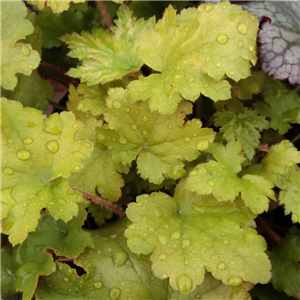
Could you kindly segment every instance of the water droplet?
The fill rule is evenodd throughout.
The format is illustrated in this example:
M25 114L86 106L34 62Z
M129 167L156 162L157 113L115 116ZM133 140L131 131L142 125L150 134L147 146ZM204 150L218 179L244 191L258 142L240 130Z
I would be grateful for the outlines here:
M249 51L252 51L250 52L254 51L254 47L253 46L249 46Z
M239 23L237 28L239 33L243 35L246 35L247 33L247 25L243 23Z
M185 137L185 141L188 142L190 141L190 137Z
M131 129L134 130L138 129L137 128L137 127L134 123L132 126L131 124Z
M23 139L23 144L28 145L30 145L33 141L33 139L28 137Z
M165 279L169 276L165 273L164 273L161 275L162 279Z
M28 56L29 56L30 52L30 49L27 45L23 44L22 47L21 52L22 50L23 55Z
M59 145L57 141L56 140L52 140L46 143L46 147L50 152L54 154L58 152L59 148Z
M126 253L122 251L121 252L117 252L114 254L112 258L113 262L116 267L120 267L124 265L128 259L128 257L127 253Z
M223 244L227 245L229 243L226 239L225 241L224 239Z
M195 81L195 76L194 78L193 76L188 79L188 80L190 83Z
M207 13L208 12L212 11L213 7L214 6L210 4L206 4L204 7L204 9Z
M239 49L243 48L244 44L243 41L238 41L238 47Z
M148 120L150 119L146 116L145 116L142 118L144 122L150 121Z
M91 148L92 146L92 144L88 142L86 142L85 145L86 148Z
M143 130L145 131L142 131L143 135L147 136L146 135L148 134L147 131Z
M159 257L160 262L161 261L165 261L167 257L167 255L165 254L160 254Z
M181 247L184 249L190 246L191 242L189 239L183 239L181 242Z
M110 293L109 295L111 300L115 300L119 298L117 297L119 297L121 293L120 289L116 288L113 288L110 292Z
M161 208L156 208L154 211L154 213L157 218L161 218L163 216L163 212Z
M98 133L97 138L102 141L103 140L105 140L105 136L103 134L99 134Z
M196 147L199 151L203 151L207 149L209 145L209 141L206 139L201 139L197 142Z
M179 231L174 231L171 235L171 239L175 240L173 239L179 239L181 236L181 232Z
M29 159L30 159L31 155L31 154L28 150L24 149L19 149L21 150L18 150L16 154L19 159L23 161L25 161Z
M22 205L23 207L27 207L28 204L27 203L23 203Z
M217 42L222 44L226 44L228 41L228 36L225 34L219 34L217 38Z
M226 264L222 262L223 263L219 263L218 265L218 269L221 270L225 270L226 268Z
M4 171L4 174L9 176L13 174L14 172L14 170L10 168L4 168L3 173Z
M220 63L216 63L216 67L221 67L223 65Z
M187 293L191 291L193 287L193 282L189 275L182 273L184 274L179 275L176 280L177 286L179 291L183 293Z
M123 106L122 105L119 101L114 101L113 103L113 107L117 109L119 109Z
M215 182L211 180L209 180L208 183L209 186L214 187L215 186Z
M166 236L164 235L158 235L158 239L161 245L166 245L168 240Z
M96 289L100 289L103 285L103 283L101 282L96 282L94 285L94 286Z
M243 281L241 277L237 276L232 276L227 280L229 281L227 281L229 285L233 286L237 286L241 284Z
M127 113L131 111L130 110L129 108L125 108L125 110Z
M197 176L198 174L199 173L195 170L192 170L190 173L191 176Z
M80 151L73 151L72 153L76 158L85 159L86 157L86 155Z
M123 137L120 137L119 139L119 143L123 145L127 144L127 140Z
M65 282L69 282L69 278L65 277L64 280Z

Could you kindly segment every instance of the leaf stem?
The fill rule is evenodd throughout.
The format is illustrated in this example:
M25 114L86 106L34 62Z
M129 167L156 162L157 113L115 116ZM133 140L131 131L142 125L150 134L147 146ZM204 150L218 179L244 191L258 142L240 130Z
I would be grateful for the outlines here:
M293 144L300 139L300 133L296 135L291 141L292 144L293 142Z
M113 23L109 15L103 2L101 1L97 1L97 0L95 1L105 21L108 28L112 27L113 25Z
M75 190L79 191L85 199L89 200L97 204L102 206L111 211L117 214L121 217L125 217L126 215L122 208L106 200L95 195L90 194L86 192L76 189L72 188Z
M258 216L256 219L256 220L258 224L271 239L272 240L278 245L281 239L279 235L277 235L269 225L262 217Z

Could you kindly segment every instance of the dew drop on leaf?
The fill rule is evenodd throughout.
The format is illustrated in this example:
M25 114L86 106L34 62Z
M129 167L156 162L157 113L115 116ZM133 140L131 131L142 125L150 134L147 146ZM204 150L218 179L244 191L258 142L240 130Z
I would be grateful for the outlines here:
M131 129L134 130L138 129L137 128L137 127L134 123L132 126L131 124Z
M28 137L23 139L23 144L28 145L30 145L33 141L33 139Z
M237 276L232 276L227 280L229 281L227 281L229 285L233 286L237 286L241 284L243 281L241 277Z
M222 64L220 63L216 63L216 67L221 67Z
M21 52L22 50L23 55L28 56L29 56L30 52L30 50L28 46L24 44L22 46Z
M69 278L65 277L63 280L66 282L69 282Z
M31 155L31 154L28 150L24 149L21 149L17 151L16 155L20 160L25 161L29 159L30 159Z
M110 293L109 295L111 300L117 300L119 297L121 293L120 289L116 288L113 288L110 292Z
M247 25L243 23L239 23L237 28L239 33L243 35L246 35L247 33Z
M80 151L73 151L72 153L76 158L85 159L86 157L86 155Z
M199 151L203 151L207 149L209 145L209 141L206 139L200 139L197 143L197 145L196 146Z
M249 51L252 51L250 52L254 51L254 47L253 46L249 46Z
M4 174L9 176L13 174L14 172L15 171L11 168L4 168L3 173L4 171Z
M165 254L160 254L159 257L160 262L161 261L165 261L167 257L167 255Z
M88 142L86 142L85 145L86 148L91 148L92 146L92 144Z
M183 239L181 242L181 247L184 249L190 246L191 242L191 240L187 239Z
M160 276L164 279L165 279L169 276L165 273Z
M238 45L239 49L243 48L244 46L244 45L243 41L238 41Z
M213 7L214 6L210 4L206 4L204 7L204 9L207 13L208 12L212 11Z
M127 140L123 137L120 137L119 139L119 143L123 145L127 144Z
M194 78L193 76L189 78L188 81L191 83L195 81L195 76Z
M158 235L158 239L161 245L166 245L168 240L166 236L164 235Z
M122 105L119 101L114 101L113 103L113 107L117 109L119 109L123 106Z
M161 218L163 216L163 212L161 208L156 208L154 211L154 213L157 218Z
M217 42L221 44L226 44L228 41L228 36L225 34L219 34L217 38Z
M29 204L26 203L23 203L22 206L25 207Z
M226 268L226 264L222 262L223 263L219 263L218 265L218 269L221 270L225 270Z
M215 185L215 182L211 180L209 182L208 180L208 185L212 187L216 186Z
M113 262L116 267L120 267L124 265L128 259L128 257L127 253L126 253L122 251L121 252L117 252L114 254L112 258Z
M53 154L57 153L59 149L59 145L57 141L55 140L50 140L52 141L48 141L46 144L46 148Z
M185 137L185 141L188 142L190 141L190 137Z
M96 282L94 285L94 286L96 289L100 289L103 285L102 282Z
M174 231L173 233L172 231L171 238L171 239L175 240L173 239L179 239L181 236L181 232L179 231Z
M144 115L143 120L145 122L149 121L149 119L146 115L145 117Z
M197 176L198 174L199 173L195 170L192 170L190 173L191 176Z
M177 286L179 291L183 293L187 293L191 291L193 286L193 282L189 275L182 273L184 274L179 275L176 280Z

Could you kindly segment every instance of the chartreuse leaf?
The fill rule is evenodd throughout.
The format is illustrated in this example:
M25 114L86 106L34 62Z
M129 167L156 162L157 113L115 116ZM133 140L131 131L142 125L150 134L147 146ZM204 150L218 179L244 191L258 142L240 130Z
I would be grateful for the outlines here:
M92 143L85 138L75 139L74 136L80 126L71 112L64 112L60 114L54 114L47 118L39 111L32 108L23 108L20 103L2 98L1 102L2 124L2 163L1 167L2 183L1 197L2 209L2 222L4 234L9 235L9 240L13 245L23 242L30 231L35 230L40 214L40 210L46 207L55 219L61 219L66 222L78 214L78 207L76 203L82 201L81 195L71 190L65 178L69 177L72 172L81 170L83 166L83 160L89 157L93 149Z
M147 103L143 102L135 103L128 94L127 90L119 89L111 89L107 102L108 108L104 114L105 119L109 125L98 129L98 138L103 141L101 142L111 151L113 160L125 166L130 167L131 162L136 159L138 171L143 179L146 179L155 184L159 184L166 178L178 179L185 175L184 165L184 161L191 161L197 158L200 151L205 151L214 138L214 133L211 129L205 128L201 128L201 122L195 119L188 121L184 124L185 115L192 112L190 103L182 103L173 115L163 115L157 112L152 112L149 108Z
M272 146L260 164L250 167L248 172L262 176L270 181L280 189L279 197L280 203L285 205L285 213L287 214L292 213L292 222L300 222L300 184L299 169L297 165L300 161L300 154L294 146L293 144L286 140L285 140L277 144Z
M6 97L6 98L20 101L24 106L28 106L36 108L40 110L47 110L48 106L48 102L53 96L53 90L51 86L44 80L39 77L36 71L33 71L30 76L26 76L21 74L17 75L18 83L14 90L10 91L2 89L2 96Z
M99 135L97 130L102 126L102 122L92 118L86 120L87 126L79 132L80 136L89 138L94 144L94 150L90 158L85 161L84 166L80 172L73 173L69 179L70 184L74 187L94 195L97 191L101 196L111 201L117 201L121 196L121 188L124 184L122 177L117 170L119 164L112 159L112 154L102 142L103 135Z
M80 255L74 263L82 267L87 273L78 278L75 271L65 264L57 263L59 270L50 276L41 278L35 295L36 299L71 299L109 299L113 300L144 299L167 299L167 282L155 278L151 272L150 261L148 257L134 255L126 246L126 240L123 234L126 223L122 221L96 231L91 232L94 246Z
M254 157L255 153L255 149L259 146L259 141L261 134L261 130L268 128L268 122L264 116L259 115L256 110L249 110L235 111L231 109L220 111L214 114L215 118L215 125L221 127L219 131L223 134L222 136L227 142L236 141L240 143L247 159L250 160Z
M241 147L239 143L232 142L225 146L221 144L215 144L210 146L210 150L216 160L211 160L207 163L198 164L190 173L186 183L186 188L191 191L196 192L201 195L207 195L212 193L218 201L233 201L239 194L247 207L248 206L254 213L259 214L268 209L268 198L274 199L274 194L272 190L273 184L262 176L246 174L241 177L237 174L241 171L241 164L244 159L241 153Z
M39 276L48 276L56 270L56 266L50 253L44 251L47 249L52 249L56 255L74 258L78 256L88 246L92 246L92 240L89 233L81 230L81 226L82 226L86 217L85 209L81 208L77 217L66 223L60 220L56 221L50 216L43 212L35 232L29 234L26 240L20 245L15 246L13 249L12 264L16 274L16 290L23 292L23 299L31 300L37 285Z
M201 93L215 101L229 99L231 95L229 82L223 79L225 75L237 81L250 75L250 62L255 65L256 59L255 51L256 45L256 36L258 24L256 17L249 13L244 11L238 6L225 3L199 5L198 9L194 8L183 10L179 16L170 5L166 10L162 19L154 26L146 28L137 36L137 50L142 62L158 72L147 77L140 77L138 81L134 81L129 84L129 90L135 100L149 100L150 109L166 114L173 113L182 97L188 100L195 101Z
M38 10L42 10L46 7L50 7L54 14L55 13L60 13L69 9L70 3L70 2L79 3L84 2L84 0L78 0L66 1L68 0L60 1L52 1L28 0L28 3L34 5L35 5Z
M177 187L174 198L160 192L149 195L145 194L137 198L137 203L130 203L126 211L128 217L132 223L125 232L130 250L138 254L151 254L152 268L155 276L164 279L169 277L169 281L172 288L183 293L188 293L192 291L203 282L205 270L211 272L214 277L221 280L226 284L238 287L243 281L267 283L270 278L270 263L264 251L266 247L264 239L251 228L254 216L239 198L234 202L219 203L212 195L202 196L188 191L184 188L185 182L181 181Z
M194 291L188 294L179 292L169 288L169 294L167 300L194 300L198 299L205 300L249 300L250 296L248 292L251 289L252 285L247 282L244 282L238 286L225 285L221 281L217 280L212 276L208 273L206 273L204 280L201 285L198 285Z
M34 31L34 28L30 21L25 19L27 13L27 9L25 5L22 1L1 1L1 85L4 89L13 90L17 84L17 79L16 74L21 73L25 75L30 75L33 69L38 67L40 60L38 52L32 49L31 45L19 42Z
M110 29L113 32L108 32L101 28L94 29L92 33L82 32L81 35L74 33L70 35L66 35L61 38L68 46L71 50L68 55L81 61L81 65L76 68L72 68L67 72L70 76L81 79L81 82L87 82L88 85L102 84L116 79L120 79L127 74L139 70L143 63L137 58L135 41L137 33L144 27L152 23L152 21L136 20L126 5L122 5L117 13L119 18L116 22L116 26Z
M13 296L18 293L17 292L15 288L15 280L16 282L15 274L12 267L11 263L12 253L12 248L10 244L8 243L4 243L4 239L5 238L1 237L1 288L1 297L4 298L8 298Z
M300 230L294 227L290 231L286 238L282 239L277 247L270 252L270 257L272 264L272 282L275 288L280 291L284 291L288 295L298 298L300 297L300 285L299 266L300 254L299 250L300 244Z
M263 115L270 119L270 127L277 131L281 134L285 133L291 128L290 123L295 123L300 124L300 98L298 94L294 91L293 91L278 80L269 79L263 90L264 101L256 102L254 105L257 110Z

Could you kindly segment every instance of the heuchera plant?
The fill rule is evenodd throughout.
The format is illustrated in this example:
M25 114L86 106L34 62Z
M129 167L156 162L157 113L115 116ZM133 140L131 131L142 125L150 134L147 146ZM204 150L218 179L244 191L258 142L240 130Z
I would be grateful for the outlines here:
M1 88L1 141L2 145L1 186L2 262L1 266L2 298L8 298L20 292L23 299L109 299L113 300L162 299L291 299L300 297L299 264L300 179L299 170L300 154L295 145L300 137L294 133L300 121L300 99L296 87L274 79L260 70L259 51L266 51L263 38L258 44L259 18L239 5L229 3L159 2L21 1L1 1ZM260 33L261 38L267 30L265 25Z

